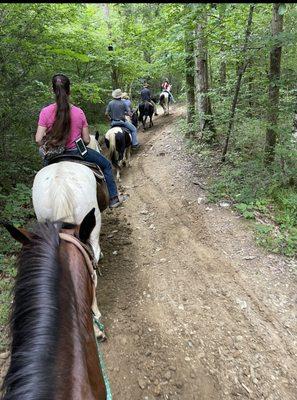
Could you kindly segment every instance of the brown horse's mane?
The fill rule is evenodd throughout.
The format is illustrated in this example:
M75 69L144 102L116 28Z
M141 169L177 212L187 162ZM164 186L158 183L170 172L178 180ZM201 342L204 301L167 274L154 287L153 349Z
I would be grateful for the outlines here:
M61 273L59 251L60 240L59 231L62 227L62 223L36 223L30 243L24 246L18 259L18 271L13 291L14 299L12 309L10 325L12 337L11 352L11 361L9 369L2 386L3 391L2 400L28 400L37 399L50 400L54 399L55 383L55 361L57 357L57 346L61 324L61 308L59 304L59 284Z

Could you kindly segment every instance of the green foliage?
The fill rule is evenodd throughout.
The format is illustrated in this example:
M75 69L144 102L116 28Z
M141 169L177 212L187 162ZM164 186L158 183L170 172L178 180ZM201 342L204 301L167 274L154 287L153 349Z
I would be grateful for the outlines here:
M4 351L7 347L8 343L8 327L7 327L10 311L11 297L11 293L13 282L13 278L3 277L0 271L1 280L0 278L0 352ZM3 265L3 262L0 258L0 265ZM13 276L15 273L13 270Z
M0 304L0 351L6 348L8 340L7 337L7 326L10 309L11 299L11 292L14 278L16 274L15 266L16 254L20 251L21 245L13 239L6 229L1 224L0 227ZM7 195L0 195L0 201L2 208L1 219L16 226L23 226L27 224L28 220L34 216L31 201L31 188L19 182L14 189Z
M277 145L276 161L270 169L265 168L263 162L263 153L265 125L260 121L250 118L241 119L241 125L236 127L232 150L229 155L228 163L222 167L218 177L213 179L209 201L217 201L223 198L232 201L236 210L246 219L258 220L264 218L267 222L257 225L256 232L257 242L271 251L291 256L296 256L297 250L296 234L297 230L297 201L296 182L293 178L297 165L296 152L290 146L284 148L282 144ZM282 132L287 132L284 125Z
M243 216L244 218L249 219L254 219L255 217L253 211L253 206L252 204L240 203L238 204L236 204L235 207Z

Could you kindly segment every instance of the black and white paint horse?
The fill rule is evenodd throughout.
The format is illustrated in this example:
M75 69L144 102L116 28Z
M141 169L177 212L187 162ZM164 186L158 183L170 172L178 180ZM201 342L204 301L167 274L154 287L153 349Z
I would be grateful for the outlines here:
M160 98L159 103L161 107L162 107L164 111L164 115L169 115L169 93L166 91L162 91L160 95Z
M115 168L117 172L116 177L119 182L121 181L120 176L120 171L127 163L130 168L131 164L131 153L132 137L130 131L122 127L117 127L117 126L108 130L105 135L105 143L108 149L108 155L110 160Z
M139 113L139 121L142 122L143 128L144 131L146 128L146 123L148 116L150 120L149 128L150 127L154 126L153 125L152 117L154 113L154 107L149 101L145 101L141 103L140 103L138 107Z

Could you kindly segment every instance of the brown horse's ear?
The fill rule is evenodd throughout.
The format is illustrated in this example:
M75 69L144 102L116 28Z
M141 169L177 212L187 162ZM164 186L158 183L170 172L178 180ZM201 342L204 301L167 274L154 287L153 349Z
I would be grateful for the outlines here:
M79 236L80 240L84 243L89 239L90 235L94 228L96 224L95 212L95 208L93 208L84 218L80 226L79 231Z
M1 222L2 225L6 228L13 238L24 245L29 245L32 239L31 233L26 230L21 228L17 228L12 225L5 222Z

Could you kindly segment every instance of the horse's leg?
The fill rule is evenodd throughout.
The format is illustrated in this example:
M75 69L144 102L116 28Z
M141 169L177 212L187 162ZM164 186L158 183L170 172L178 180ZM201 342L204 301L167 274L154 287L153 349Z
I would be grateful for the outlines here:
M96 204L95 208L95 212L96 224L93 230L90 235L90 242L94 251L94 255L96 260L99 261L101 254L101 250L99 242L100 237L101 223L101 214L97 204ZM96 203L97 203L97 197L96 199Z
M91 307L95 320L99 323L100 317L101 319L101 314L98 307L96 294L97 280L97 275L95 270L94 272L95 276L94 274L93 289L93 296L92 307ZM106 336L104 332L99 328L97 324L94 324L94 329L96 338L100 341L102 341L106 340Z
M126 153L127 149L125 148L123 156L123 166L125 167L127 164L127 154Z
M121 183L120 172L120 168L117 167L116 169L117 171L116 177L119 183L120 181Z
M125 166L129 166L130 168L130 146L128 147L126 147L124 153L124 158Z
M126 150L126 154L128 166L131 167L131 146L129 146Z

